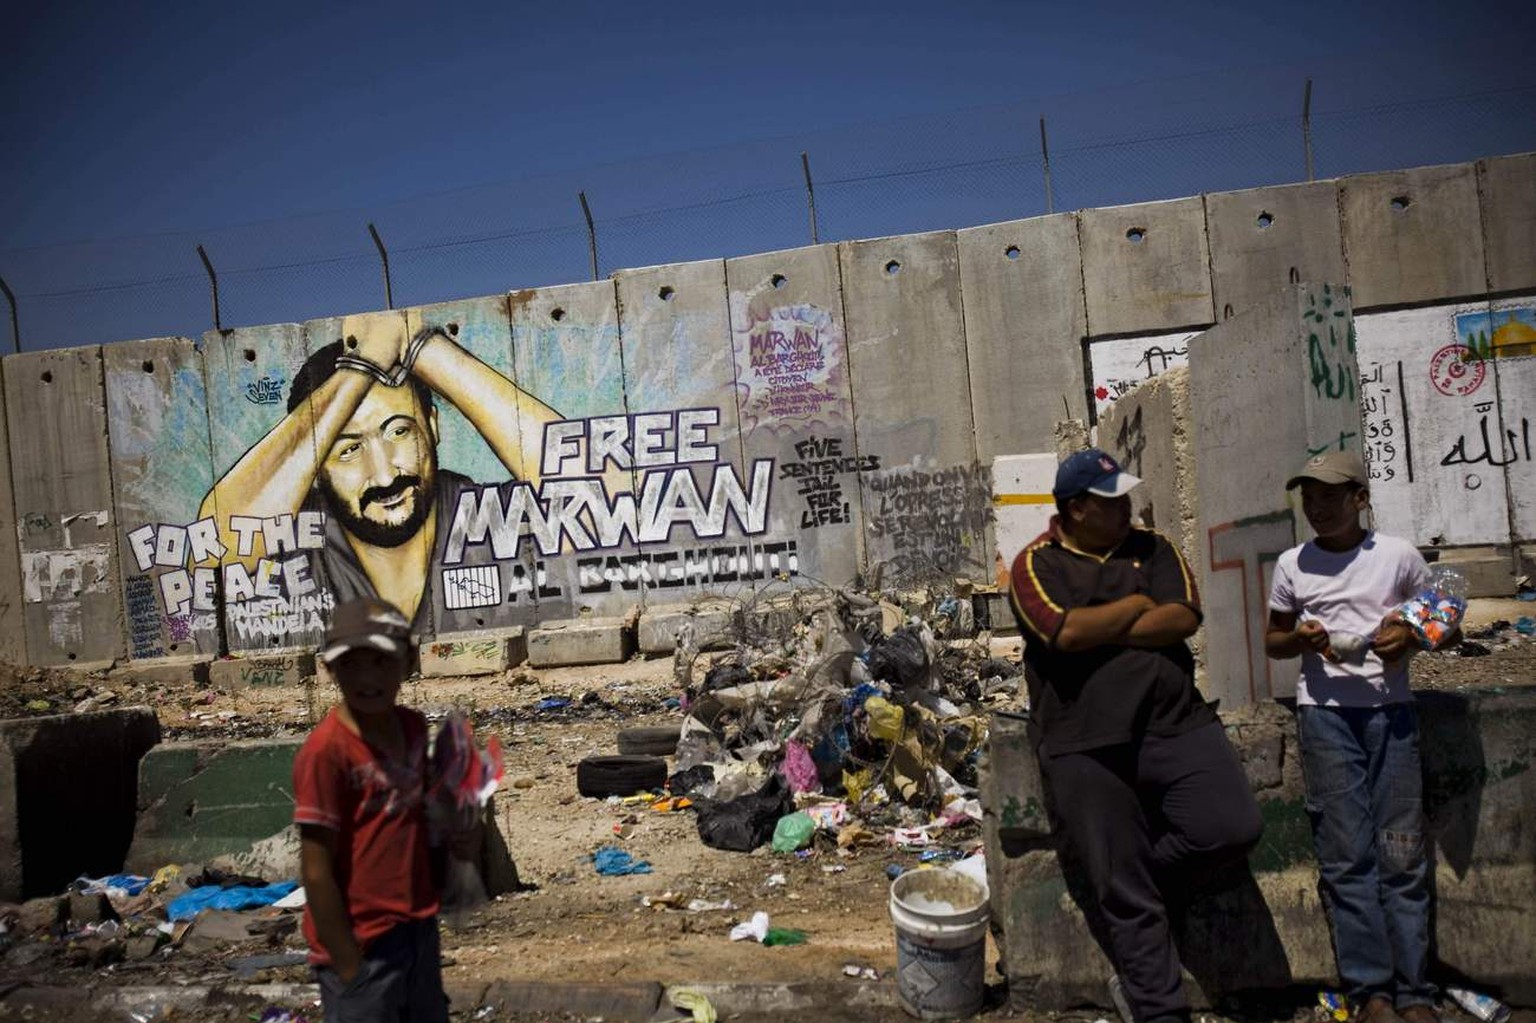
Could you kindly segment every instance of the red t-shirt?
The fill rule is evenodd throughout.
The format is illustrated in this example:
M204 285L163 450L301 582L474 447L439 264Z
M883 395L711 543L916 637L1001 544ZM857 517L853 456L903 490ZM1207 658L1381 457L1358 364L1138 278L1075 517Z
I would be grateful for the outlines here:
M394 761L346 727L334 708L305 741L294 761L295 824L324 827L337 833L335 870L356 940L363 948L401 922L434 917L440 905L430 874L424 804L427 764L427 723L418 712L397 706L408 752L403 763ZM309 908L305 908L303 930L310 949L309 961L320 966L330 963L330 956L320 943Z

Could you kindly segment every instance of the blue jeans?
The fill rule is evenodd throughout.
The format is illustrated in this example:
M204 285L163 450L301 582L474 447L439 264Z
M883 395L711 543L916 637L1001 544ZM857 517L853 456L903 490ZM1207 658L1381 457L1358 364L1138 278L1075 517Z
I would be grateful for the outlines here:
M1341 983L1357 1005L1378 994L1392 999L1398 1007L1432 1003L1437 989L1428 982L1429 900L1417 718L1412 704L1394 704L1375 708L1298 707L1298 723L1306 796Z

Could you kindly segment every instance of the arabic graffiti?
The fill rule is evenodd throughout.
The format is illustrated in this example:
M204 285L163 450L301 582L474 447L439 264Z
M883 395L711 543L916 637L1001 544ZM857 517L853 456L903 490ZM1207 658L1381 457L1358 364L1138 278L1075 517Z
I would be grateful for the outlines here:
M1493 403L1479 403L1476 408L1480 415L1477 427L1477 437L1480 441L1480 449L1475 446L1470 454L1468 449L1469 439L1465 432L1457 438L1440 462L1441 466L1486 464L1492 467L1500 467L1516 463L1523 457L1526 462L1532 461L1531 431L1529 418L1521 417L1519 432L1512 428L1494 429L1499 435L1498 451L1494 450L1490 428L1490 416L1495 415Z
M1362 375L1360 382L1360 396L1363 424L1362 452L1368 465L1371 480L1384 482L1396 479L1403 467L1401 460L1406 461L1406 443L1401 451L1399 445L1401 428L1397 423L1398 413L1402 413L1406 424L1406 406L1401 404L1401 387L1385 373L1382 363L1374 363L1368 373ZM1401 374L1401 362L1396 362L1396 370ZM1411 481L1412 466L1406 466Z
M1320 305L1315 291L1308 294L1308 308L1303 314L1303 324L1310 323L1307 347L1310 381L1318 398L1356 401L1355 375L1347 367L1357 348L1357 335L1347 307L1334 305L1331 288L1324 286ZM1344 335L1342 351L1339 334L1342 325ZM1326 347L1323 328L1326 324ZM1336 320L1347 321L1341 325Z

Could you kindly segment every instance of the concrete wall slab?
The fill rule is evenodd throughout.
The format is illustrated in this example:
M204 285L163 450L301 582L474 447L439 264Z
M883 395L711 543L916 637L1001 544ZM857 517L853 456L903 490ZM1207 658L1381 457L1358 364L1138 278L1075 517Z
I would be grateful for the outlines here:
M986 530L991 518L990 466L977 462L970 395L956 240L950 231L841 244L840 254L860 457L879 459L861 479L870 581L882 586L932 584L968 574L985 578L992 570Z
M1536 289L1536 152L1481 160L1476 166L1486 252L1488 290L1494 294Z
M1215 323L1203 201L1196 197L1162 202L1079 211L1079 220L1088 331L1091 336L1163 332Z
M1325 181L1230 192L1212 193L1205 195L1214 305L1217 321L1242 313L1268 299L1277 290L1302 281L1345 281L1346 275L1339 220L1337 183Z
M998 456L1051 449L1055 422L1064 418L1086 419L1083 370L1078 343L1087 333L1082 271L1075 214L1059 214L959 230L955 233L962 286L964 322L978 457L983 463Z
M124 652L123 613L119 581L100 346L11 355L5 358L6 409L19 540L24 624L29 661L41 665L107 663Z
M1090 399L1096 421L1100 421L1119 399L1134 388L1162 373L1188 365L1189 341L1197 332L1182 331L1162 335L1104 339L1091 342L1087 347L1090 378Z
M536 551L531 543L520 544L516 556L499 558L489 536L459 546L452 543L454 537L468 534L468 526L488 499L504 503L518 481L536 488L544 424L558 417L546 402L519 389L514 382L512 341L505 296L496 296L406 309L407 335L413 339L432 330L441 332L424 346L411 375L432 388L435 409L437 483L443 514L435 524L435 554L427 582L432 600L431 633L448 634L483 628L505 629L536 622Z
M1372 459L1372 500L1378 527L1426 547L1509 543L1513 519L1516 537L1532 536L1531 506L1536 503L1535 443L1536 393L1528 351L1536 351L1536 297L1398 310L1357 316L1368 450Z
M1200 460L1196 488L1203 601L1207 607L1233 609L1231 614L1209 616L1204 624L1208 693L1229 708L1291 694L1295 683L1294 663L1269 661L1263 650L1262 633L1275 558L1305 536L1306 526L1284 489L1284 482L1309 455L1329 450L1362 450L1362 432L1354 326L1346 291L1326 285L1299 285L1278 294L1271 301L1197 336L1190 343L1190 401L1194 419L1193 441Z
M0 380L0 453L0 515L0 661L19 665L27 663L23 609L23 590L18 543L18 534L12 480L8 422L5 413L3 380ZM4 367L0 362L0 374Z
M1197 528L1196 452L1193 446L1188 369L1179 368L1160 375L1136 387L1113 404L1098 425L1098 445L1119 460L1121 466L1144 482L1131 493L1133 511L1144 527L1160 531L1182 552L1190 566L1198 565Z
M218 593L219 552L208 549L207 540L216 540L209 522L206 536L197 533L195 506L214 483L202 355L190 338L165 338L104 346L103 359L119 550L129 658L136 661L216 655L220 649Z
M265 538L253 538L248 549L255 557L240 555L240 541L233 527L236 515L268 519L295 512L293 508L263 507L257 492L220 491L219 485L234 466L261 457L257 447L278 425L290 420L286 406L294 380L309 355L302 325L279 324L205 333L203 348L215 490L188 512L187 522L210 515L215 518L228 551L220 563L225 581L223 610L226 648L231 652L259 653L293 651L317 645L323 634L323 615L331 604L326 593L297 603L284 596L257 596L238 583L232 576L261 577ZM306 412L299 412L301 419L292 421L300 437L308 437L307 451L300 449L304 461L313 466L313 426ZM312 610L300 609L313 601Z
M610 280L512 292L508 297L515 379L524 391L551 405L563 420L581 420L626 414L616 286ZM536 559L533 580L541 620L571 618L586 610L597 614L619 613L633 601L633 594L602 589L584 595L577 557L541 557ZM610 492L628 493L634 490L633 472L611 469L603 476L611 485ZM626 538L611 545L599 539L598 550L605 555L625 557L637 554L638 546Z
M1051 493L1059 460L1053 452L999 456L994 459L992 472L996 565L999 581L1004 580L1018 554L1046 529L1055 511L1054 499Z
M773 460L775 493L762 543L795 553L799 571L823 584L844 585L857 576L863 542L857 480L870 459L862 459L856 445L841 284L836 246L827 245L745 257L725 261L739 406L747 464L763 458Z
M1484 249L1481 224L1475 168L1468 163L1347 177L1338 181L1341 220L1348 273L1356 309L1484 295L1486 288Z

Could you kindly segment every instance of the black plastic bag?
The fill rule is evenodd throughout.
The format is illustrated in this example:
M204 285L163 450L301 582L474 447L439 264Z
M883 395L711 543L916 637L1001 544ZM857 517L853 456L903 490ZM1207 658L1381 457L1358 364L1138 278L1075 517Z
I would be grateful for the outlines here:
M699 764L679 771L670 776L666 782L667 790L674 796L689 796L697 790L711 786L714 781L714 768L708 764Z
M919 627L905 625L877 643L868 655L868 665L872 679L896 688L905 689L926 684L929 668L929 660Z
M722 850L748 852L771 841L778 819L795 811L793 796L787 783L781 775L775 772L759 791L724 802L695 803L699 836L705 845Z

